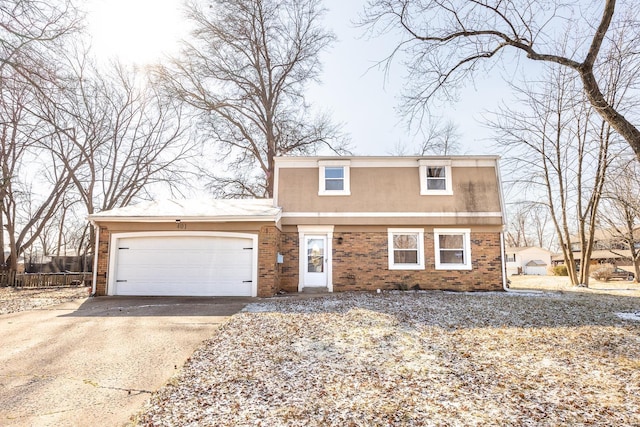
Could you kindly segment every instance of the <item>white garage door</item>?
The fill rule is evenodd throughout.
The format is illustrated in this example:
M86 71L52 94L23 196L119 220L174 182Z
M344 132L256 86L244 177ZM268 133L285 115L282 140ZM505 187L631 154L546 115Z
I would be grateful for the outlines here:
M253 270L253 238L247 238L216 236L147 236L145 237L123 237L115 240L115 260L110 295L202 296L254 296Z
M547 275L547 267L545 266L525 266L525 271L523 272L527 275Z

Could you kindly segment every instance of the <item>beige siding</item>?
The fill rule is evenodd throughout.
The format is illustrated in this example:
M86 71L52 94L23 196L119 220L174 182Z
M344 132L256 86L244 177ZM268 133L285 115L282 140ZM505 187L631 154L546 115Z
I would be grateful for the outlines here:
M443 225L456 224L461 225L478 223L496 225L502 224L502 219L498 217L478 219L481 214L501 212L500 193L495 167L452 167L453 195L420 195L419 167L350 167L350 196L318 196L319 179L318 168L280 168L278 176L278 203L283 209L283 225L298 223L333 224L352 224L354 219L340 218L339 212L359 213L400 213L403 217L397 225L424 223ZM358 224L389 224L399 220L392 215L387 219L376 217L359 217ZM313 213L306 217L286 218L291 214ZM446 213L441 217L437 216L428 218L429 214ZM420 214L417 218L406 215L411 212ZM329 217L321 215L316 213L329 213Z

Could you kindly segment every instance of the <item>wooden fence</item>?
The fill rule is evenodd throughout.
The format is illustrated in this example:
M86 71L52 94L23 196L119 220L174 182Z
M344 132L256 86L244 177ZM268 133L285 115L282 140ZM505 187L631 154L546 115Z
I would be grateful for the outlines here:
M81 286L89 286L93 277L91 272L83 273L72 272L60 273L23 273L17 274L14 272L4 271L0 271L0 286L6 286L31 288L42 287L58 287Z

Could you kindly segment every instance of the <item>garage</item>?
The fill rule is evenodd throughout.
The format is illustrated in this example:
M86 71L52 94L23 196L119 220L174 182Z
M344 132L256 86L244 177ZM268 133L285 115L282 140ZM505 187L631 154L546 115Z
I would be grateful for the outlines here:
M532 260L525 264L524 271L524 275L547 275L548 266L544 261L540 260Z
M108 295L157 296L255 296L257 268L256 246L257 236L248 234L232 233L177 233L166 232L162 233L134 233L116 234L112 235L111 256Z
M274 206L273 199L243 199L225 200L200 198L196 199L161 199L103 211L89 215L89 219L94 226L96 247L95 251L92 295L163 296L272 296L276 291L279 272L278 259L282 258L278 251L281 209Z

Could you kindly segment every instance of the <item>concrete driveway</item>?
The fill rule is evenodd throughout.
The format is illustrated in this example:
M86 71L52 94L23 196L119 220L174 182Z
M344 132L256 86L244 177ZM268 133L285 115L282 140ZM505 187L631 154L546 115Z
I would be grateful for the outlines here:
M254 299L250 298L148 298L103 297L66 303L52 307L0 316L0 425L5 426L120 426L127 423L131 415L135 414L154 391L166 383L180 368L202 341L214 335L219 325Z

